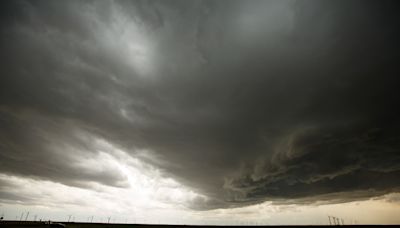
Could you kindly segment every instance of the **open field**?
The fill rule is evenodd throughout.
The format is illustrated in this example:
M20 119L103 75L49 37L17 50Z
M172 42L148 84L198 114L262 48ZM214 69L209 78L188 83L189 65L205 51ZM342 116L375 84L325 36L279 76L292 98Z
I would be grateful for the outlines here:
M92 223L85 223L63 222L67 228L127 228L131 227L140 228L171 228L175 227L182 228L192 228L190 227L196 228L219 227L229 227L229 226L203 226L199 225L194 226L190 225L155 225L133 224L126 224ZM32 222L10 221L4 221L0 223L0 227L28 228L37 228L54 227L58 227L56 226L49 225L42 222ZM399 225L345 225L345 226L357 228L358 227L400 227ZM289 225L291 226L256 226L259 227L282 227L286 228L303 227L311 227L315 228L324 227L329 227L327 226L309 226L303 225L295 226ZM254 226L239 226L242 227L256 227ZM235 228L237 226L230 226Z

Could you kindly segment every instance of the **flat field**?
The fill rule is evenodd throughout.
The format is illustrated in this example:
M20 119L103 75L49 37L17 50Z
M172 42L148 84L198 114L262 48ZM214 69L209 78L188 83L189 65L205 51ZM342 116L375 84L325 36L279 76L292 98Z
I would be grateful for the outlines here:
M131 224L123 224L101 223L90 223L60 222L60 223L64 224L66 228L131 228L191 228L223 228L227 227L227 228L231 227L233 228L237 227L258 228L264 227L269 228L279 227L282 228L293 228L298 227L303 228L307 227L318 228L326 228L332 226L309 226L305 225L293 226L219 226L183 225L161 225ZM0 227L25 228L41 228L58 227L62 226L55 224L59 222L53 222L52 226L43 222L39 222L4 221L0 222ZM373 228L384 227L400 227L400 225L342 225L339 227L350 227L354 228L361 227L369 227Z

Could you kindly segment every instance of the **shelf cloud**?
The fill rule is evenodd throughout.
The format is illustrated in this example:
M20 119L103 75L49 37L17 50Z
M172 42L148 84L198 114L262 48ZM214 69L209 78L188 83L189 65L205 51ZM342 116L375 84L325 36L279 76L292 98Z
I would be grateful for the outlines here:
M346 202L374 197L399 191L400 178L399 90L399 21L396 1L337 1L278 1L5 1L0 8L0 60L0 173L54 182L86 189L94 188L92 183L119 188L129 187L129 178L114 161L126 162L125 155L143 161L143 170L157 169L163 177L171 178L200 195L189 199L186 206L198 210L238 207L270 201L276 204L302 204ZM12 192L1 191L0 198L11 201L16 197Z

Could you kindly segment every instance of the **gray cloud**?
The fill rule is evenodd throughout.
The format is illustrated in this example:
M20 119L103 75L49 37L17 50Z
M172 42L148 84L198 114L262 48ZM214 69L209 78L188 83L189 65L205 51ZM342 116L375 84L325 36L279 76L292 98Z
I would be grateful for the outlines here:
M397 4L391 1L374 2L364 1L339 2L293 1L140 1L94 2L14 1L3 3L1 15L1 45L0 122L0 142L1 172L47 179L71 185L81 185L89 181L115 186L124 186L124 175L117 170L82 170L73 165L78 161L96 155L93 138L102 138L136 156L138 148L151 151L153 159L146 160L169 176L207 196L193 200L191 207L198 209L239 206L270 200L279 203L291 202L295 203L323 201L329 202L348 201L398 191L400 166L397 99L398 20L396 14Z

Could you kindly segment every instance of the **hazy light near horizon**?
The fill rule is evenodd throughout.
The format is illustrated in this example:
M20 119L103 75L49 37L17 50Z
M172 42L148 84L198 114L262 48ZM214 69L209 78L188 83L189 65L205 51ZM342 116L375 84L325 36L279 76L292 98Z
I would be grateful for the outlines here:
M150 222L150 218L157 216L158 220L166 222L178 221L186 206L190 201L202 196L183 186L171 178L163 176L158 169L138 159L132 157L104 140L95 140L92 148L99 148L95 156L87 157L74 157L76 163L71 164L74 168L86 173L117 172L123 177L118 186L113 187L99 184L95 182L78 183L74 186L68 186L56 182L4 174L0 174L1 192L12 192L12 200L2 200L2 207L7 219L13 219L22 212L31 211L31 220L35 213L50 219L58 219L65 220L66 216L74 213L77 221L84 221L88 216L96 215L96 220L110 216L121 218L125 216L130 218L130 222ZM137 152L145 157L146 151ZM174 211L178 214L173 215Z

